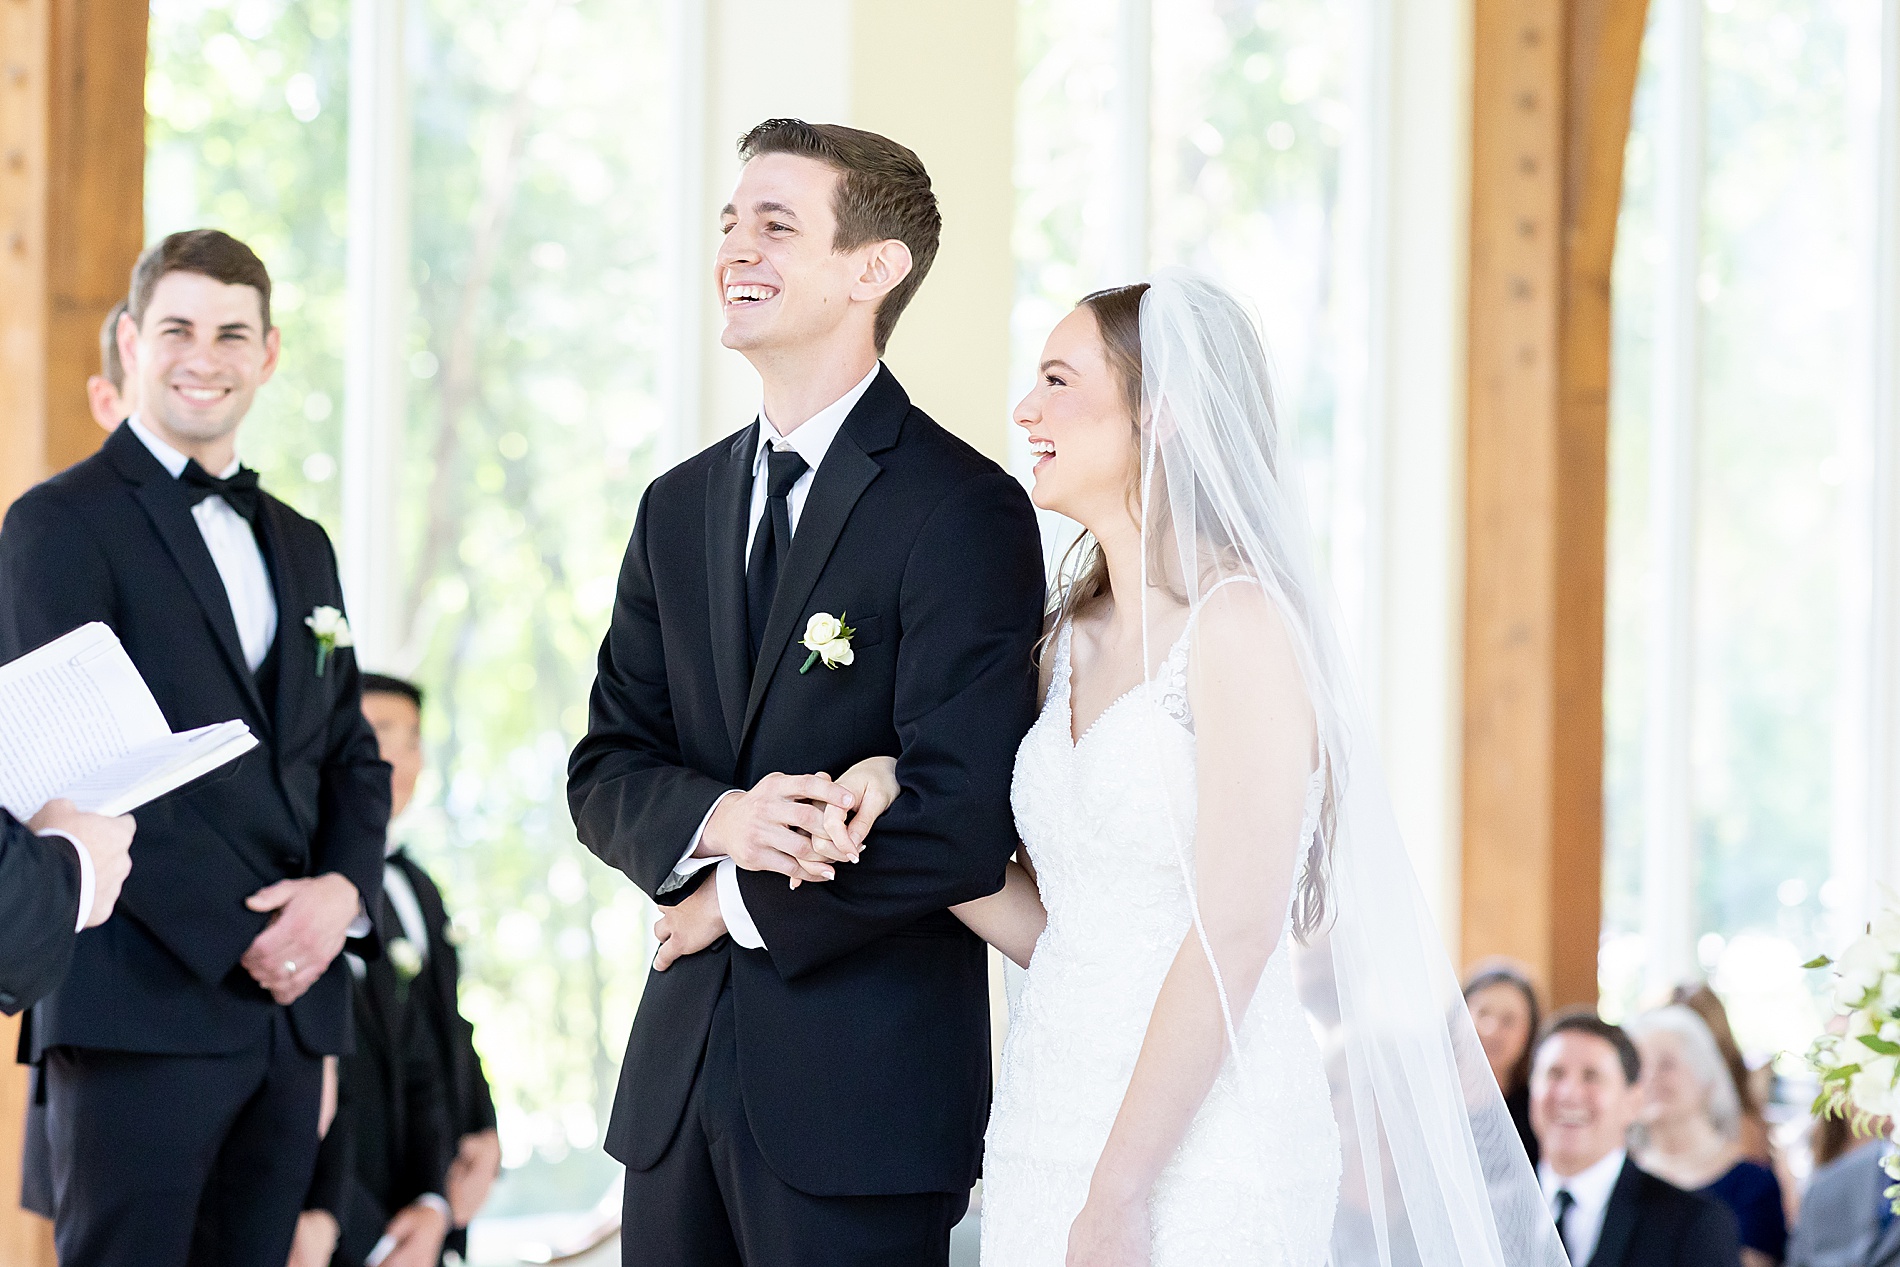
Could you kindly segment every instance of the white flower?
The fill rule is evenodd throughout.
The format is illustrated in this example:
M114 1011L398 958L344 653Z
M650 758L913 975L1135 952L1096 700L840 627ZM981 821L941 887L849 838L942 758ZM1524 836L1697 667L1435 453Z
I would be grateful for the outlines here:
M420 972L423 965L423 959L420 951L408 938L398 937L391 940L386 948L392 965L404 982L412 981Z
M1872 1116L1891 1117L1900 1105L1900 1097L1896 1097L1894 1084L1897 1061L1894 1057L1869 1054L1861 1063L1861 1071L1854 1075L1849 1086L1849 1094L1856 1107Z
M328 641L332 647L354 647L353 635L346 617L338 608L326 605L316 607L305 622L319 641Z
M320 677L324 675L330 658L337 649L354 647L353 635L346 617L337 607L323 605L315 608L304 622L311 630L317 644L316 674Z
M1868 994L1878 989L1883 976L1892 970L1894 958L1873 936L1862 936L1849 945L1835 965L1838 978L1835 990L1835 1000L1838 1010L1845 1011L1862 1006Z
M811 652L799 671L802 675L821 660L829 670L852 664L855 656L850 641L856 631L843 623L843 613L836 617L820 611L809 619L801 644Z
M814 613L808 622L802 642L807 648L813 648L838 641L844 629L840 619L824 612Z

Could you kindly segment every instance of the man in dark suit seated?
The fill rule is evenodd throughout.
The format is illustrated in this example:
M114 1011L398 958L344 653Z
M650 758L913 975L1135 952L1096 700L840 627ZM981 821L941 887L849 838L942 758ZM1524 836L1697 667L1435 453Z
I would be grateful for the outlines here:
M130 816L112 818L80 812L67 800L55 800L42 807L28 825L0 810L0 1011L12 1016L52 992L67 971L80 930L100 925L112 912L130 867L129 848L136 830Z
M1894 1183L1881 1164L1893 1146L1887 1138L1876 1138L1815 1171L1802 1202L1800 1220L1791 1239L1786 1267L1900 1267L1900 1217L1896 1217L1886 1190ZM1881 1122L1878 1133L1887 1135L1891 1128Z
M77 944L68 978L32 1011L25 1051L43 1064L59 1256L63 1262L146 1267L284 1262L316 1159L325 1060L350 1044L350 975L338 958L349 929L379 905L389 777L363 715L333 551L322 529L264 492L236 458L236 432L277 362L280 335L270 322L270 275L250 249L222 233L206 230L171 235L139 257L117 336L126 374L137 382L139 410L92 456L20 497L0 529L0 656L16 656L95 619L111 626L177 731L239 717L261 741L225 774L156 801L139 812L140 857L114 916Z
M381 1233L397 1244L385 1263L432 1262L433 1215L446 1214L449 1230L441 1248L465 1253L468 1224L484 1203L499 1169L500 1151L494 1107L468 1022L458 1012L459 958L444 901L430 876L401 848L391 848L385 865L384 962L366 962L358 979L359 1055L343 1061L343 1131L354 1143L326 1142L319 1180L300 1225L293 1267L314 1267L328 1261L353 1267ZM363 710L376 733L382 757L392 766L392 814L399 815L411 801L422 766L420 687L392 676L364 674ZM339 1167L349 1170L344 1178L329 1173Z
M1541 1148L1538 1177L1574 1267L1740 1267L1739 1236L1732 1214L1721 1203L1681 1190L1639 1169L1627 1156L1625 1141L1641 1102L1639 1054L1625 1032L1588 1011L1570 1011L1552 1019L1537 1042L1531 1076L1531 1122Z

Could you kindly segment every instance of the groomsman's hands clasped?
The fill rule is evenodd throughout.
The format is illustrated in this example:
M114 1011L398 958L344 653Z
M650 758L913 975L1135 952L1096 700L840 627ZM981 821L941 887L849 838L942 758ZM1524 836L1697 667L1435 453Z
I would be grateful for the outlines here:
M296 1002L324 973L344 945L348 930L362 911L360 896L354 884L337 873L282 880L255 893L245 903L254 912L274 912L271 922L255 939L240 961L246 970L281 1006Z
M825 774L797 775L769 774L748 792L726 795L715 805L694 856L729 857L742 869L786 874L793 889L807 881L822 883L836 877L831 862L858 862L872 827L900 793L893 757L872 757L853 766L835 781ZM665 972L677 959L706 949L727 931L714 885L706 882L681 902L663 911L653 928L659 943L654 969Z

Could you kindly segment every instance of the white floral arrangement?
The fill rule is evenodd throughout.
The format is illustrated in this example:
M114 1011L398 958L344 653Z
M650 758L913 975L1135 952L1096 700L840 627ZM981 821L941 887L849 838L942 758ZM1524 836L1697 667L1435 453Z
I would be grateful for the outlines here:
M1821 956L1805 966L1834 969L1832 1001L1837 1014L1847 1019L1844 1033L1823 1035L1814 1042L1806 1059L1821 1079L1821 1089L1814 1106L1815 1115L1847 1119L1859 1135L1871 1135L1882 1128L1900 1145L1900 993L1900 905L1890 905L1834 961ZM1900 1181L1900 1150L1890 1148L1883 1164L1889 1177ZM1896 1213L1900 1213L1900 1182L1884 1190Z

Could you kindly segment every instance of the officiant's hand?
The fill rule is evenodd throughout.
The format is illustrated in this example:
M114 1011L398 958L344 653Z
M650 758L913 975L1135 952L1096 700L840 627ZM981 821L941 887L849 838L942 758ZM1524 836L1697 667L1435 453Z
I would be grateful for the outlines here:
M128 853L136 832L134 820L129 816L110 817L82 812L70 800L61 798L47 802L27 824L34 833L59 832L76 842L86 853L92 864L95 880L92 906L86 917L85 928L96 927L110 917L132 864Z
M249 910L274 913L271 923L257 936L241 960L245 970L282 1006L299 999L323 974L344 946L347 930L363 909L358 891L350 881L339 874L329 873L320 876L282 880L261 890L245 900Z
M653 962L655 970L663 972L680 958L706 949L727 931L714 883L705 882L678 904L664 909L653 927L659 946Z
M824 808L831 805L849 811L856 803L854 794L824 774L796 775L768 774L747 792L722 796L708 820L694 855L704 857L731 857L741 869L775 872L795 880L823 881L833 879L835 872L813 842L825 834Z

